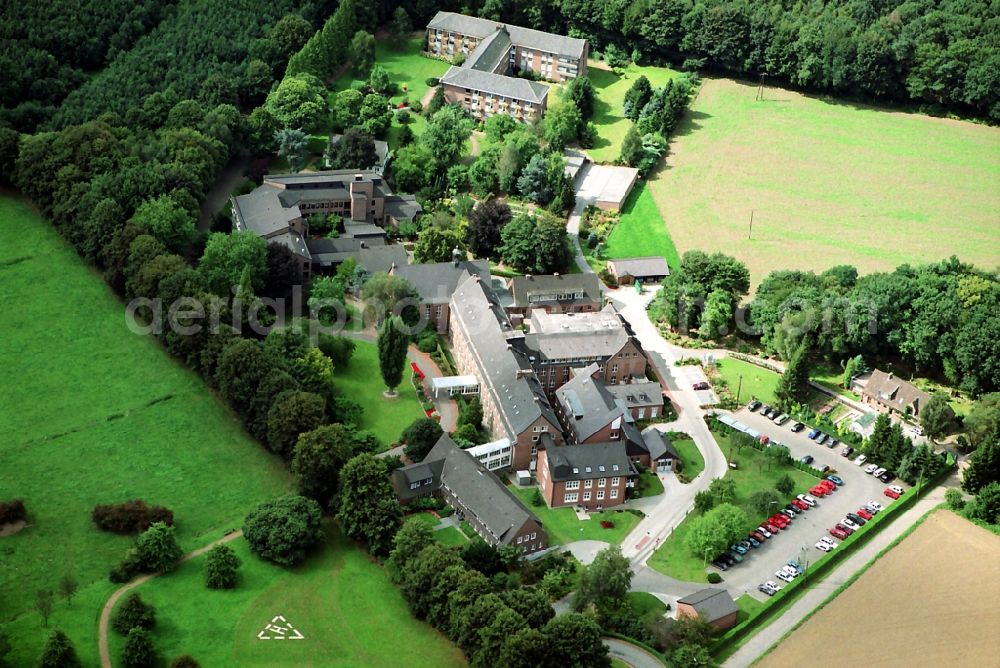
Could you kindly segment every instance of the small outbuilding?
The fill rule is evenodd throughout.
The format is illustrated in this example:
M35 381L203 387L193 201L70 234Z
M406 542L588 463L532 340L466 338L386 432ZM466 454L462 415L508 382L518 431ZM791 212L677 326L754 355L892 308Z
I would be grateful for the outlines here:
M658 283L671 273L665 258L661 256L649 256L646 257L622 258L608 261L607 268L619 286L633 285L636 281L643 284Z
M684 615L694 617L701 616L717 630L726 630L736 625L738 612L738 607L726 589L714 588L706 588L677 600L677 616Z

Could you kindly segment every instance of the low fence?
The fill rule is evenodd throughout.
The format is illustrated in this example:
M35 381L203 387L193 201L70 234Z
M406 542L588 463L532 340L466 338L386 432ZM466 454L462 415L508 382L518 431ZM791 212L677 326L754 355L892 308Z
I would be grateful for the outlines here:
M825 576L852 554L858 550L895 518L910 508L931 489L950 474L952 468L948 467L926 482L920 489L914 490L895 501L845 540L836 548L819 559L804 575L783 587L761 610L730 630L713 643L710 649L714 656L726 651L729 647L755 632L769 620L785 610L792 603L799 593L803 592L817 580Z

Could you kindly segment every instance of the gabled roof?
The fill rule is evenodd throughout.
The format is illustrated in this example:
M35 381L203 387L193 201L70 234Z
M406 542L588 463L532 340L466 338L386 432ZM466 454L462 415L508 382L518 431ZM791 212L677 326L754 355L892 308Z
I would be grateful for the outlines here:
M706 588L678 600L677 604L690 604L700 615L705 617L707 621L711 622L737 612L739 609L726 589Z
M484 260L447 262L398 266L394 269L393 274L405 279L415 288L422 302L433 304L445 304L449 302L459 283L473 275L478 275L488 282L490 278L489 262Z
M600 304L602 300L600 281L597 275L592 273L579 273L581 274L535 275L520 276L511 279L511 290L516 308L536 305L543 306L548 303L563 303L577 301L586 301ZM581 294L579 300L572 297L566 298L565 295Z
M647 257L623 258L609 261L609 265L613 266L613 271L617 276L628 275L636 277L657 276L666 276L670 274L669 267L665 259L661 256L649 256Z
M581 480L605 477L629 476L633 471L626 452L625 444L620 442L611 442L580 445L553 446L545 448L547 465L553 482L560 482L572 480Z
M398 492L402 486L408 490L411 476L417 480L428 471L434 473L436 484L433 489L425 487L424 494L442 487L450 490L468 510L474 513L478 519L498 540L500 544L508 544L522 526L529 520L533 520L541 526L541 522L503 483L499 478L480 464L473 456L458 447L448 434L443 434L422 462L398 469L394 474L394 484Z
M513 440L540 418L544 418L555 428L559 423L527 358L511 342L519 337L501 307L491 299L490 292L485 281L481 282L478 276L471 276L460 282L450 301L452 331L459 330L468 341L475 368L463 370L478 376L482 391L492 393L508 438Z
M615 429L621 429L625 422L632 422L631 414L605 389L603 381L594 380L591 376L598 371L598 365L593 363L580 371L572 378L555 391L556 397L562 407L566 422L565 427L575 433L577 441L582 442L610 424Z
M904 413L909 406L916 414L926 405L930 398L930 394L921 390L912 384L889 373L877 369L872 372L861 393Z
M468 16L451 12L439 11L428 24L428 28L457 33L479 39L483 39L500 28L505 27L510 35L511 43L555 54L576 58L582 58L586 45L586 40L574 38L517 26L507 25L486 19Z
M541 105L549 93L549 87L540 83L521 78L508 76L466 68L453 66L440 78L441 83L477 91L487 92L497 95L516 99Z
M465 67L481 71L494 72L497 68L508 56L511 46L510 36L506 29L501 27L492 34L479 42L466 61Z
M663 433L653 427L649 427L642 435L643 443L651 459L654 461L665 458L674 459L679 459L679 455L668 437Z

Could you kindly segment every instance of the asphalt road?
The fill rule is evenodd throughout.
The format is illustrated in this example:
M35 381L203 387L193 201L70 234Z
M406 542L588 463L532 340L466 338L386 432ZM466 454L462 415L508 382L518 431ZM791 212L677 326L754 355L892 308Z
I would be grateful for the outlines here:
M721 574L728 589L735 595L744 591L761 600L767 597L757 591L757 585L769 579L783 585L774 573L791 558L805 566L824 554L814 546L821 536L829 536L828 531L849 512L856 512L865 502L873 500L887 506L893 501L884 495L885 484L864 472L864 467L859 467L839 454L841 446L831 450L808 439L808 428L796 434L789 429L795 422L790 421L779 427L759 413L753 413L744 408L734 414L737 419L787 446L795 459L809 454L815 457L814 466L830 465L844 481L845 485L832 494L817 500L817 506L797 516L788 527L744 556L744 561ZM808 493L808 489L800 489L790 495L789 500L799 493ZM894 480L893 484L906 485Z

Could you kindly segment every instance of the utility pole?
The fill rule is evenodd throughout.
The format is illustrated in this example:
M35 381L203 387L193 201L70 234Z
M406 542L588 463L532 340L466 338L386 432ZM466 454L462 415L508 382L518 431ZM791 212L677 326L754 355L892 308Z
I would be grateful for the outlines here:
M749 223L749 227L748 240L751 239L752 235L752 226L754 215L754 210L751 210L751 214Z
M736 392L736 402L738 406L740 402L740 397L742 381L742 374L739 375L737 394Z

